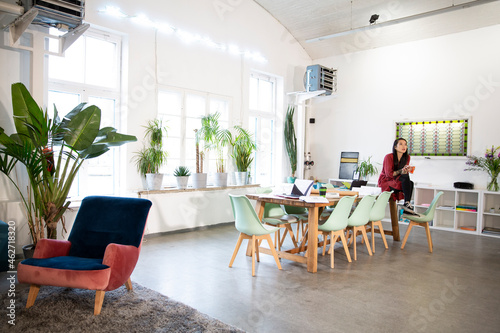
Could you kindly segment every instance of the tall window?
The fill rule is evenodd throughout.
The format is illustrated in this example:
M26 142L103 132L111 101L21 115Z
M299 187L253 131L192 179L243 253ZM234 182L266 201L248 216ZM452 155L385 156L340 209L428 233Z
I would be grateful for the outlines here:
M111 126L119 129L119 114L121 47L121 41L119 37L93 31L87 33L76 41L65 53L64 57L48 55L48 107L50 116L55 105L61 118L81 102L98 106L101 110L101 127ZM85 196L91 194L105 195L119 193L119 184L118 151L112 148L109 152L97 158L86 161L80 170L71 190L70 196Z
M229 127L231 99L227 97L220 96L204 92L200 92L174 88L166 87L159 90L158 99L158 117L163 120L168 129L168 134L165 140L165 146L168 153L167 165L160 171L168 175L172 175L174 170L180 165L187 166L192 172L196 172L195 165L195 129L200 129L201 125L201 117L209 114L218 112L220 114L219 123L224 129ZM204 172L216 172L215 159L215 154L206 154ZM164 177L166 185L173 185L174 180L173 177Z
M250 79L249 106L249 129L253 134L256 140L258 149L254 156L251 173L255 183L267 185L273 184L275 168L275 145L276 109L276 78L258 73L252 73Z

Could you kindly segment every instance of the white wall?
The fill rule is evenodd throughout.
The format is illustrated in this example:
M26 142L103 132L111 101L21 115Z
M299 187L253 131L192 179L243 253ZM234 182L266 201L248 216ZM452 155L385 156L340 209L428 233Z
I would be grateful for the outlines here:
M122 131L136 136L141 140L143 136L143 124L156 116L156 88L162 85L202 91L231 97L233 101L233 119L235 123L242 122L246 126L248 107L248 83L250 70L256 70L278 76L284 85L280 95L280 111L284 110L284 91L295 91L296 72L302 73L311 60L304 50L278 22L252 1L205 1L201 0L161 1L144 0L139 2L130 0L115 1L111 4L93 0L87 0L85 20L93 27L107 29L124 35L124 56L128 59L123 72L125 80L123 94L126 102L123 106L126 113ZM203 36L209 36L214 42L239 45L242 49L260 52L269 62L260 63L198 44L185 44L175 34L165 35L161 33L156 34L154 29L137 25L130 20L111 17L98 12L106 5L118 6L127 15L144 14L154 21L164 21L180 29ZM0 84L0 125L8 130L9 134L13 131L12 111L10 89L12 83L22 81L29 87L31 82L38 82L31 77L33 72L29 65L30 52L11 49L0 44L0 70L2 77ZM125 166L121 186L124 193L132 196L134 190L141 188L140 178L131 160L133 153L141 147L142 142L125 145ZM3 175L0 175L0 202L17 205L17 195ZM0 220L16 219L19 226L23 226L22 213L0 208ZM37 85L31 89L34 96L43 96L43 88ZM24 241L28 236L24 233L18 237ZM220 208L225 210L228 203L223 203ZM161 224L168 224L168 221L157 221ZM45 103L38 98L39 105ZM283 133L280 127L277 133ZM282 165L280 156L278 165Z
M314 176L320 179L337 178L341 151L359 151L361 160L371 157L380 170L384 156L391 151L395 135L395 122L403 120L447 119L455 117L471 117L472 121L470 132L470 154L483 155L486 148L500 145L500 133L498 126L500 119L500 43L500 25L424 40L412 42L312 61L328 67L338 68L338 93L333 97L316 98L310 116L316 118L316 123L307 126L311 136L310 148L315 161ZM453 186L454 181L469 181L475 184L475 188L485 188L487 179L485 172L465 172L465 158L427 159L415 157L411 162L417 167L412 179L417 182ZM378 180L378 174L370 179Z

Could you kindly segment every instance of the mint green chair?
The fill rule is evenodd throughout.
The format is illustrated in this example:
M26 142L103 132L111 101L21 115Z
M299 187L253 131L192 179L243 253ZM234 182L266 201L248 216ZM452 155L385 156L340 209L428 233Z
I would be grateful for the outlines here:
M402 244L401 249L404 249L406 243L411 230L414 225L421 226L425 228L428 244L429 250L432 254L433 250L433 245L429 226L429 222L433 220L438 200L443 193L444 192L439 192L434 198L431 203L427 210L422 214L417 215L403 214L402 217L411 220L406 231Z
M354 260L357 260L356 237L358 232L361 232L364 241L368 251L369 255L372 256L372 253L367 236L366 231L365 225L369 222L370 212L374 203L376 197L372 195L365 195L357 205L354 211L351 215L348 220L348 229L352 231L354 256Z
M259 219L252 205L247 197L243 195L233 195L229 194L235 220L235 227L240 233L238 240L229 265L231 267L242 243L243 239L247 239L251 241L252 259L252 276L255 276L255 257L257 254L257 261L259 261L259 240L267 240L271 251L279 269L282 270L278 256L271 239L270 234L276 232L280 228L263 225Z
M355 196L346 196L341 198L325 223L318 226L319 233L323 235L323 255L324 257L327 243L327 237L330 236L330 247L329 249L331 268L334 268L334 247L339 236L341 240L349 263L352 262L345 236L345 228L347 227L349 215L351 211L355 198Z
M264 207L264 213L263 217L262 222L279 228L285 228L284 232L282 237L281 234L280 229L277 230L275 234L275 244L280 251L287 234L289 234L293 244L296 248L298 245L291 224L298 222L298 218L293 215L288 215L284 212L282 207L278 204L266 203Z
M294 206L282 205L281 207L286 214L289 215L296 217L298 219L297 232L297 238L301 243L302 241L304 236L306 235L307 229L308 223L307 225L308 219L308 212L307 208ZM299 235L302 233L302 236Z
M375 253L375 227L377 227L380 234L382 238L385 248L388 249L387 241L385 235L382 225L381 221L385 216L387 206L391 195L392 195L393 191L385 191L380 194L377 198L370 212L369 222L370 228L367 232L371 232L372 253Z
M262 222L280 228L285 228L285 230L282 237L279 229L275 234L275 244L280 251L283 243L286 238L287 234L290 234L291 239L295 247L298 247L297 242L291 224L298 222L298 218L293 215L289 215L284 211L282 206L277 204L266 203L264 207L264 211L263 218ZM268 194L272 192L272 189L268 187L260 187L256 189L256 194Z

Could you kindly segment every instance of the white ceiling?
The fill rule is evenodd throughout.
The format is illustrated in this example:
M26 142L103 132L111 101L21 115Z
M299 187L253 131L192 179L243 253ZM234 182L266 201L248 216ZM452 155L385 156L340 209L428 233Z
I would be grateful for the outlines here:
M500 23L500 0L400 0L391 1L375 0L254 0L281 23L295 38L302 46L313 60L351 52L427 38L479 28ZM313 42L307 42L307 40L342 32L348 32L347 34ZM369 19L374 13L380 16L376 24L370 27ZM438 11L436 15L423 15L421 14ZM455 9L445 12L441 10L451 7ZM464 4L469 4L468 8L462 9ZM390 24L396 20L404 22ZM406 19L416 15L416 19Z

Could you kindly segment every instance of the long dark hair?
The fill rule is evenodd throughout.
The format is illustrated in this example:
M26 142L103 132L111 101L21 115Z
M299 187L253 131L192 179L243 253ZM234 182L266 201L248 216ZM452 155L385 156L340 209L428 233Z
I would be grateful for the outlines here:
M395 149L399 141L404 140L406 143L407 141L407 140L403 138L398 138L394 141L392 150L393 156L394 170L397 170L399 165L398 160L397 153L396 149ZM405 166L408 159L408 150L402 155L401 160L401 161Z

